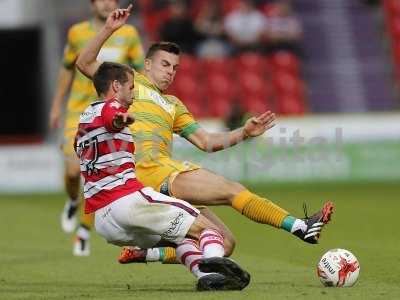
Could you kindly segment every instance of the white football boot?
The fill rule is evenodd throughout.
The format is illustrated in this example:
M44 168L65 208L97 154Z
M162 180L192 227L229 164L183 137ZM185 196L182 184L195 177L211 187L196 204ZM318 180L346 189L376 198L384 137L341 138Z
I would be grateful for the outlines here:
M65 204L60 218L61 220L61 227L64 232L68 233L72 233L76 228L78 220L77 215L79 204L79 203L69 200L67 200Z

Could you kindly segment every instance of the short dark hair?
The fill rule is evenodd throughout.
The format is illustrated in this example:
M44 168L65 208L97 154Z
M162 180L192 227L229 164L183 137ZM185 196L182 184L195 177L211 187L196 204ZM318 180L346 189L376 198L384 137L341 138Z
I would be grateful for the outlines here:
M147 52L146 57L147 59L152 58L154 54L158 51L165 51L169 53L174 53L172 54L180 55L181 51L179 46L175 43L171 42L160 41L162 42L158 42L151 45Z
M93 76L93 80L94 86L98 95L101 96L107 93L111 83L116 80L122 84L126 83L128 80L128 73L134 76L134 72L131 68L126 65L110 62L103 62Z

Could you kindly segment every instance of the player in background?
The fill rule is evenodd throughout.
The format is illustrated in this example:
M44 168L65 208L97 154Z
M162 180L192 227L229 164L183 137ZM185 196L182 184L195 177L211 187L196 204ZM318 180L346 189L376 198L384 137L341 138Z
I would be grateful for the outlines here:
M325 203L320 211L309 217L302 219L294 217L281 207L269 200L253 193L239 183L231 181L189 162L176 161L171 158L172 140L172 133L179 134L201 150L209 152L219 151L237 144L244 140L262 135L274 125L275 115L270 112L266 112L257 117L250 118L242 128L223 133L211 133L200 127L188 110L177 97L164 93L173 81L179 65L180 49L175 43L160 42L152 45L147 53L143 73L135 75L135 101L130 110L135 115L135 122L130 127L135 139L136 175L145 185L150 186L164 194L184 200L194 205L228 205L246 217L256 222L273 226L284 230L298 237L305 242L313 244L317 243L322 229L329 221L333 210L333 204L329 202ZM103 27L94 40L96 47L86 48L82 53L77 63L78 67L85 75L92 77L98 68L100 63L96 61L97 53L94 49L99 49L112 33L109 28Z
M79 116L83 111L97 96L91 80L90 80L75 68L75 63L80 52L96 34L104 24L109 14L118 7L118 0L90 0L93 17L89 20L75 24L69 30L62 63L60 70L55 94L49 117L49 125L50 129L60 128L65 97L69 92L64 121L64 130L62 146L65 162L64 178L65 182L65 189L69 198L66 202L61 217L61 225L63 230L68 233L73 232L77 226L78 218L78 205L80 201L80 179L79 164L73 149L73 140L78 124ZM109 38L100 51L98 59L102 61L110 61L128 64L135 69L140 71L143 67L143 50L139 35L135 27L128 25L124 25ZM89 239L90 235L88 229L92 227L93 217L82 214L81 223L77 230L73 248L73 254L79 256L86 256L90 254Z
M116 63L105 62L99 65L93 76L93 81L99 95L103 100L94 102L81 114L75 140L75 150L80 160L80 169L84 182L85 213L95 213L95 229L108 242L119 246L128 245L136 245L145 248L167 244L176 246L177 258L198 278L197 290L240 290L246 287L250 280L250 275L244 271L233 261L223 257L225 253L223 236L216 225L188 203L156 192L152 188L143 186L137 179L135 174L134 149L133 137L127 126L134 122L134 117L127 112L134 99L133 95L134 83L134 71L127 66ZM129 15L131 7L127 9L118 9L108 18L105 28L112 30L119 27ZM96 44L91 42L88 47L97 51Z

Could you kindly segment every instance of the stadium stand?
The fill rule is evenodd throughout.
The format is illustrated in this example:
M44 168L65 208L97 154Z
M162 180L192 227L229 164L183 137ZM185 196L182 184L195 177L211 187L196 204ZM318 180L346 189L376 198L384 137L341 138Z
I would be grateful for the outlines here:
M303 114L308 111L305 90L305 85L301 70L301 59L291 51L283 50L266 54L261 48L260 51L246 51L229 56L211 57L200 57L189 53L182 56L177 79L169 91L182 99L197 118L226 118L232 111L233 107L239 106L243 112L256 114L268 109L276 110L282 115L296 115ZM168 21L169 9L168 5L157 5L156 1L141 1L144 18L145 31L149 33L150 39L159 37L159 29L164 22ZM196 18L201 10L208 1L191 1L188 10L188 17ZM235 10L241 1L237 0L222 1L221 9L223 17ZM268 18L268 13L274 11L274 4L261 4L258 9Z

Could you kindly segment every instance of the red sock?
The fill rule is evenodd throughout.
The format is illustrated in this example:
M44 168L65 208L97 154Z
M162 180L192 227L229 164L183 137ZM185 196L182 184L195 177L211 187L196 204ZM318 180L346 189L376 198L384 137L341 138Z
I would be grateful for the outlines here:
M189 269L192 274L198 278L199 278L207 274L200 271L198 267L199 262L203 257L202 253L199 248L196 241L191 239L184 239L182 243L177 246L176 251L176 255L178 260Z

